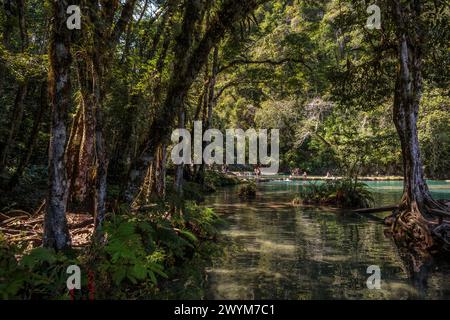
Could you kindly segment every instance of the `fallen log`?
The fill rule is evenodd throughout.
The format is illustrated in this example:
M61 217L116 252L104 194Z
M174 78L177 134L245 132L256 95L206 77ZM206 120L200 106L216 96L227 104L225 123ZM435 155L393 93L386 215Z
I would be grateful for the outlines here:
M363 217L367 219L375 221L375 222L384 223L384 219L382 218L380 218L371 214L359 215L361 214L356 213L358 216Z
M20 242L33 241L37 241L41 242L42 240L42 236L40 235L31 235L33 236L19 237L13 237L8 239L8 241L13 242Z
M30 217L25 215L24 215L22 216L17 216L9 218L5 220L1 221L1 225L6 225L12 222L15 222L25 218L27 219Z
M81 229L87 227L91 225L94 225L94 221L93 219L89 219L84 221L83 221L76 224L70 224L68 225L71 230L77 229Z
M380 207L372 208L368 208L358 209L351 211L354 213L362 214L367 213L372 213L383 212L392 211L398 208L398 205L393 205L389 206Z
M34 234L35 233L31 231L23 230L13 229L0 227L0 231L7 234L23 234L30 233Z

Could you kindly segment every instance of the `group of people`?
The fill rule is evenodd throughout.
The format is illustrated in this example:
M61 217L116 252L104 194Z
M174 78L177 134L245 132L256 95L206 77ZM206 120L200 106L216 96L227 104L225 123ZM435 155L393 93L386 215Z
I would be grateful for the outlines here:
M303 171L303 174L301 174L302 170L299 168L295 168L291 170L291 174L290 178L295 177L293 176L298 176L302 175L304 180L308 178L308 175L306 171ZM253 172L254 170L254 175L258 178L262 175L260 166L255 166ZM223 165L222 168L222 172L226 174L229 172L229 169L227 165ZM333 175L328 171L326 174L326 178L333 178Z
M301 170L300 168L296 168L292 170L291 171L291 176L300 176L301 174ZM303 178L306 179L307 179L307 173L305 170L303 173Z

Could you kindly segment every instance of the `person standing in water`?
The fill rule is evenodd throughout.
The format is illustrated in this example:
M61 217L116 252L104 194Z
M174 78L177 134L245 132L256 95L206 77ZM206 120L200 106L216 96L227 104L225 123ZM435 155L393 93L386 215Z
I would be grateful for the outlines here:
M257 180L258 180L261 174L261 170L260 170L259 166L256 166L254 170L255 175Z

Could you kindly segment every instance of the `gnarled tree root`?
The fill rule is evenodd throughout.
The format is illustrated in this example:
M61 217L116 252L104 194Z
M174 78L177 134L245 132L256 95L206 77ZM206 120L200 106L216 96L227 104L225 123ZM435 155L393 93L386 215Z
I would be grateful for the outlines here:
M385 223L391 227L390 232L395 239L397 243L403 243L405 246L433 252L450 252L450 208L442 203L436 202L437 206L432 207L425 205L421 209L414 203L410 206L401 206L393 212L393 214L385 219Z

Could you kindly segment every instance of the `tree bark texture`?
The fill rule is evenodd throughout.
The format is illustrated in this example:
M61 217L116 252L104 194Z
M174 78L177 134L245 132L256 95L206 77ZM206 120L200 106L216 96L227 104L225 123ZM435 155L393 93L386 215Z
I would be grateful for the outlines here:
M44 222L44 236L43 243L45 247L53 248L57 250L62 250L71 247L71 241L66 218L67 190L67 180L64 156L66 141L66 122L71 93L70 76L71 55L70 48L71 33L66 26L66 11L69 4L66 0L53 0L51 3L52 14L53 18L49 54L50 65L49 78L49 93L52 110L51 136L49 150L49 191L47 205L47 209Z
M422 63L423 59L422 46L424 42L421 21L421 10L420 1L403 2L396 0L393 4L393 12L397 25L398 57L399 64L395 90L393 117L396 128L400 139L402 152L404 176L404 187L403 194L399 208L387 221L392 224L393 231L401 237L406 236L413 239L423 248L430 248L436 244L434 240L443 241L447 247L450 235L448 223L444 219L450 218L450 208L432 198L425 179L420 152L417 128L417 122L422 92Z

